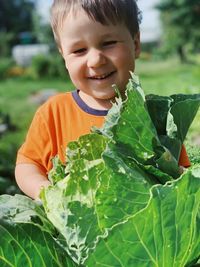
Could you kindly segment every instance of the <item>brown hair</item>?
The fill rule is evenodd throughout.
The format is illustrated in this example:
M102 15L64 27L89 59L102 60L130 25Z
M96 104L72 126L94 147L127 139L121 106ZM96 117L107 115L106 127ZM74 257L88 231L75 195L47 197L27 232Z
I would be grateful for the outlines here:
M76 11L77 7L81 7L88 15L92 19L104 25L122 23L124 23L131 34L134 37L139 30L139 24L141 20L141 13L137 5L136 0L55 0L51 8L51 21L52 29L54 34L55 40L59 46L60 45L59 34L59 30L62 26L62 22L66 16L72 8Z

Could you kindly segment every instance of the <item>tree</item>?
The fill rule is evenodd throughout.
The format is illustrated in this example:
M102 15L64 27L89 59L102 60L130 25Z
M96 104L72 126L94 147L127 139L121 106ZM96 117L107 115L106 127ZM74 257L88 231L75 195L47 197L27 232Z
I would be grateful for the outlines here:
M4 34L5 38L9 39L8 45L11 46L19 42L20 37L20 33L25 32L31 32L33 27L32 14L33 9L34 11L35 5L33 1L34 0L1 0L0 3L0 32L3 37ZM9 37L12 36L12 38Z
M37 8L36 10L34 10L32 15L33 19L33 33L39 43L47 43L51 46L54 41L53 33L49 22L48 21L44 21L40 14L37 12Z
M186 45L190 44L193 49L200 49L200 0L162 0L160 4L157 5L157 7L161 12L161 18L163 22L163 32L165 40L171 48L171 49L175 49L179 56L181 61L184 62L187 60L186 55L184 50Z

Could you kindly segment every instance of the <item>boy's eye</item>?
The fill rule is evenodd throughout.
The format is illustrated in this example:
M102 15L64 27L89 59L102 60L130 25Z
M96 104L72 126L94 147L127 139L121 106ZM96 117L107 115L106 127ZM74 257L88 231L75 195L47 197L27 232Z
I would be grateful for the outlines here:
M117 43L117 41L113 40L109 41L107 41L103 43L103 46L108 46L113 45Z
M86 48L82 48L78 49L72 52L75 54L80 54L85 52L86 50Z

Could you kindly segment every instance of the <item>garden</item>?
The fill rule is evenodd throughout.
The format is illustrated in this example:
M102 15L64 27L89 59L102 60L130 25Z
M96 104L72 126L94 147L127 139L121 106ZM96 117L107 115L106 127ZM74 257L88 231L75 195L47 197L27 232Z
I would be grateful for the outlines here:
M157 6L161 13L164 33L160 41L143 45L140 57L136 62L135 74L131 73L131 78L126 90L126 99L122 100L120 94L108 114L105 123L101 129L93 129L90 134L82 136L69 144L66 151L67 162L61 162L57 156L53 160L53 168L47 175L52 185L41 190L40 199L34 201L21 192L15 182L14 173L17 151L23 142L36 109L54 94L74 90L73 85L65 68L63 60L55 47L49 25L41 24L35 8L35 1L0 2L0 9L9 12L12 23L1 27L5 21L4 14L0 12L0 36L2 40L0 47L0 237L0 267L41 267L103 266L146 267L200 267L200 81L200 46L199 23L200 5L186 1L165 1ZM11 54L12 47L20 42L24 46L36 41L40 43L49 43L49 53L32 56L30 64L18 64ZM192 166L186 169L179 166L179 157L183 142ZM20 10L26 10L27 16L20 16L16 19L12 12L15 8L20 15Z

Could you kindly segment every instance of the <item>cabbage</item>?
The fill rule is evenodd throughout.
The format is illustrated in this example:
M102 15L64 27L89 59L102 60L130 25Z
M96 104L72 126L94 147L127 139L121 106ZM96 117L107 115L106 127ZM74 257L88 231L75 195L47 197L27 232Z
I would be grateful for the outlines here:
M125 101L119 95L108 114L104 126L100 129L93 129L92 133L81 137L76 141L69 144L66 150L66 164L62 164L57 157L53 160L54 166L48 175L52 185L41 191L42 205L24 196L0 196L0 235L5 237L0 239L0 260L1 266L33 266L56 266L122 266L129 267L158 266L175 267L192 266L200 257L200 165L196 164L181 174L178 162L182 145L190 125L200 105L200 95L175 95L168 97L164 97L152 95L144 96L137 77L133 75L127 86Z

